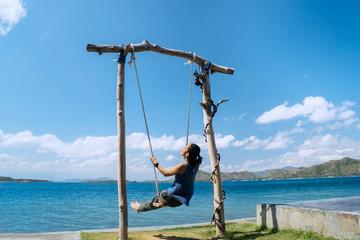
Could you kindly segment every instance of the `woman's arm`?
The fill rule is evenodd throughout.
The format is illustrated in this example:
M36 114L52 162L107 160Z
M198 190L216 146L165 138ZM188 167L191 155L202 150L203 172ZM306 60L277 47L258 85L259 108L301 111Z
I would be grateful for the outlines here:
M155 157L154 156L150 157L150 161L155 165L156 164L158 164L157 167L161 174L162 173L165 177L170 176L177 174L182 174L184 173L186 169L186 165L185 163L181 163L174 167L168 170L164 169L163 167L159 165Z

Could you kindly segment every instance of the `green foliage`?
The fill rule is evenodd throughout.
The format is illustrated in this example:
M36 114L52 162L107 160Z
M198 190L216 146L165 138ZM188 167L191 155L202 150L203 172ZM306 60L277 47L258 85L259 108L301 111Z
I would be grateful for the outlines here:
M336 240L336 238L329 237L325 237L321 235L318 235L313 232L308 231L296 230L292 230L292 231L296 237L300 239L300 238L306 240Z

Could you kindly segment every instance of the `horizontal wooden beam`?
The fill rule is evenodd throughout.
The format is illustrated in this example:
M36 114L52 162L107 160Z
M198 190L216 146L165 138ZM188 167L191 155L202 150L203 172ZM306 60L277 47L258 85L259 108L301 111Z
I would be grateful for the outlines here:
M156 44L149 43L146 39L142 43L136 44L126 44L123 50L125 54L132 52L136 52L151 51L167 55L174 56L186 59L192 61L201 66L208 62L208 60L202 57L190 52L186 52L172 49L164 48ZM101 45L87 44L86 50L90 52L97 52L101 55L103 53L119 53L121 48L120 45ZM226 67L215 64L211 62L210 69L212 74L216 72L227 74L233 74L234 72L233 68ZM194 58L195 55L195 60Z

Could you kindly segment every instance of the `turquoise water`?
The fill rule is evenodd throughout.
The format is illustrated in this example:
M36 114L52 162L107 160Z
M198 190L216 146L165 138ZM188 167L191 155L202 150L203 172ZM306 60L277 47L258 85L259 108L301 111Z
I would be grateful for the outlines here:
M7 233L74 231L78 230L114 228L118 228L118 213L117 184L113 183L104 184L98 183L33 183L29 184L11 183L0 183L0 233ZM286 203L298 201L324 199L355 196L360 196L360 177L352 177L350 178L333 178L261 181L245 181L223 182L223 188L226 192L225 207L225 218L229 220L256 216L256 203ZM183 206L176 208L166 208L139 214L129 208L129 227L153 226L210 222L213 211L213 191L211 183L199 182L195 184L195 193L189 207ZM155 187L153 183L127 183L128 203L135 201L144 202L156 194ZM165 189L169 187L171 183L159 183L159 189Z

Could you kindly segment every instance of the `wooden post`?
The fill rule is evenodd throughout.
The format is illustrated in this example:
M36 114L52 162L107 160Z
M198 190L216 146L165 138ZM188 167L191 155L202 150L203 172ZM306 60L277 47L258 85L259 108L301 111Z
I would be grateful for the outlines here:
M125 62L119 59L118 63L117 92L117 113L118 135L118 189L119 211L119 240L128 240L128 213L127 204L126 181L126 160L125 127L124 94L125 74Z
M222 184L220 172L220 167L218 164L217 151L214 134L212 123L212 110L213 102L211 98L210 85L210 78L208 70L204 70L203 74L204 78L202 84L203 101L201 104L203 107L203 116L206 136L208 145L208 149L211 165L212 170L215 174L213 183L214 195L214 206L215 216L216 234L221 235L225 234L225 221L224 212L223 197Z

